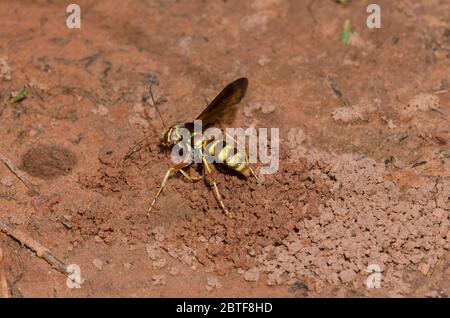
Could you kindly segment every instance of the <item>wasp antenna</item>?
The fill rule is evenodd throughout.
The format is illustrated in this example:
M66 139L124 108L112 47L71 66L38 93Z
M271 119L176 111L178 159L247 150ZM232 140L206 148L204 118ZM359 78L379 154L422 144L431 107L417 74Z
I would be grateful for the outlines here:
M157 104L154 98L154 96L152 90L152 85L150 85L149 88L149 90L153 105L155 108L160 118L165 129L167 130L167 127L163 118L161 114Z

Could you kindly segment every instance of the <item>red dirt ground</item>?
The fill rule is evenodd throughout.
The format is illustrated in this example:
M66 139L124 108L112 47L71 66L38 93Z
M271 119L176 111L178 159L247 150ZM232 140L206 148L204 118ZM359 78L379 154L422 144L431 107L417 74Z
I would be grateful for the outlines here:
M80 1L82 29L67 29L65 5L32 0L18 2L0 1L0 154L13 162L34 183L35 195L0 163L0 219L17 227L51 250L66 263L80 265L84 282L80 289L68 289L65 277L4 233L0 234L3 263L11 297L125 297L215 297L359 297L388 296L447 297L450 291L450 93L450 2L442 0L378 1L382 9L382 29L372 31L366 27L368 1L354 1L345 7L331 0L295 1L282 0L236 1ZM168 123L192 120L227 83L241 76L249 77L249 88L233 127L280 127L281 151L279 172L261 177L260 183L217 172L216 177L233 219L223 215L207 182L190 183L179 177L172 177L150 217L145 216L147 207L170 164L170 156L157 145L164 128L148 100L148 85L153 83L163 116ZM369 264L381 267L381 289L366 288ZM348 46L338 41L344 19L352 20L353 30ZM10 103L11 94L26 86L30 95L19 103ZM149 144L123 161L125 155L145 136Z

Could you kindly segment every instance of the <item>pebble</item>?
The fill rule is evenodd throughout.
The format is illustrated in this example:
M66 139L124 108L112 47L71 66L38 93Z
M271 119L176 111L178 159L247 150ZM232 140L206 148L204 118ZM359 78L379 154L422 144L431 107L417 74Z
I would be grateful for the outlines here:
M166 265L166 259L164 258L160 258L162 259L159 259L155 261L154 261L152 265L154 269L160 269L165 267Z
M128 263L125 263L123 264L124 268L129 269L132 267L132 264L127 262Z
M149 123L143 118L139 115L138 114L130 116L128 120L130 125L142 128L147 128L149 127Z
M245 280L249 282L257 282L259 279L260 271L258 268L254 267L250 269L242 274L242 275L244 279Z
M176 267L171 267L169 271L169 274L173 276L175 276L179 274L179 269Z
M97 270L101 271L103 268L103 262L99 259L94 259L92 263L93 263L94 267L98 269Z
M152 281L152 285L156 286L159 285L165 285L166 283L166 279L165 275L155 275L152 277L153 283Z
M356 274L353 270L349 269L345 269L339 273L339 277L343 283L349 283L355 280L356 276Z
M133 111L136 113L141 114L139 115L145 116L145 109L142 103L140 102L133 104Z
M207 280L206 288L208 291L212 291L214 289L218 289L222 286L221 285L219 281L216 277L208 277Z
M96 108L94 108L91 110L93 114L101 116L104 116L108 114L109 112L108 108L107 108L103 105L102 104L98 104Z
M431 266L427 263L421 263L418 267L419 271L424 275L427 275L429 271L430 267Z
M8 187L14 186L13 185L14 178L11 176L7 176L3 178L2 178L0 182L3 186Z

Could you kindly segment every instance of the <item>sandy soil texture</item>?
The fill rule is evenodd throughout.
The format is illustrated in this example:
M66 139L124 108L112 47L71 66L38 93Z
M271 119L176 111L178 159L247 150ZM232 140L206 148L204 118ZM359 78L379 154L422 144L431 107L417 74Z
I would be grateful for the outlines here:
M450 290L450 2L445 0L378 0L382 10L382 29L369 29L366 25L368 1L351 1L346 7L332 0L186 1L77 1L81 8L81 29L66 28L66 4L41 0L0 1L0 184L0 221L13 226L47 247L66 264L80 265L83 282L80 288L69 288L64 276L6 234L0 232L0 294L15 297L123 297L214 297L376 297L448 297ZM224 216L207 180L191 183L178 175L171 178L149 218L145 212L171 162L170 155L158 145L164 129L148 95L150 84L165 121L169 124L193 120L227 83L242 76L249 78L248 91L231 126L280 128L280 167L275 174L245 179L219 171L215 175L226 204L234 217ZM352 31L347 45L339 41L345 19L351 19ZM29 95L12 104L12 96L25 87ZM145 146L127 156L144 137ZM13 174L7 163L14 165L20 174ZM380 283L380 288L368 288L367 283ZM188 173L199 174L194 166Z

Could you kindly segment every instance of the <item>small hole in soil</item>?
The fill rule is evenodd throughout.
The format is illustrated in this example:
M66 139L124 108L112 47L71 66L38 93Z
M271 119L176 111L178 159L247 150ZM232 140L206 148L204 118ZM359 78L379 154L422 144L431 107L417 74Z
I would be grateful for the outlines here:
M39 145L28 150L22 157L22 169L31 175L40 178L47 179L70 174L77 160L74 153L66 148L58 145Z

